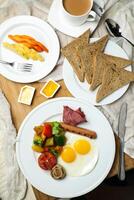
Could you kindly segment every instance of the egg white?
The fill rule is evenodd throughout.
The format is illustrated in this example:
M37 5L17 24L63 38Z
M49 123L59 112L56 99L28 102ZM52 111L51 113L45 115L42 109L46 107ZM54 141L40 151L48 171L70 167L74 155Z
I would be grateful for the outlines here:
M82 176L87 174L91 172L94 168L95 167L98 160L99 155L98 150L96 143L96 141L87 137L71 133L67 132L66 131L66 135L67 141L65 147L68 146L72 147L74 150L76 154L76 157L74 161L70 163L68 163L62 160L61 156L59 156L58 161L58 163L62 165L65 169L68 176L75 177ZM90 143L91 147L91 149L87 154L83 155L80 154L75 151L74 147L74 143L79 139L83 139L88 141Z

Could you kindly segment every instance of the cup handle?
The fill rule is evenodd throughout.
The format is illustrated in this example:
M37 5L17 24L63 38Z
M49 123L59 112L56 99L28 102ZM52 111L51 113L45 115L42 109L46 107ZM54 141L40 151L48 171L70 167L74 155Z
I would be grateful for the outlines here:
M96 19L97 14L93 11L90 11L90 12L86 21L92 22L90 21L95 21Z

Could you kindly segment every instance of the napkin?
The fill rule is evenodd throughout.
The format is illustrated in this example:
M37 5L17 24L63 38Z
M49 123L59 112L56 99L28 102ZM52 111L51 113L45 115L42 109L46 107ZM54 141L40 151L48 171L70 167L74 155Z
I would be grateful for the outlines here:
M22 174L17 163L15 151L16 135L16 131L12 122L10 110L10 107L6 99L1 91L0 92L0 198L2 198L2 200L21 200L19 199L31 200L29 199L35 200L35 198L31 187L27 182L27 181Z
M18 199L22 198L25 194L26 188L26 182L19 173L20 173L19 169L17 165L16 158L15 159L16 156L14 152L15 142L16 132L11 120L11 117L9 109L9 105L8 103L1 92L0 93L0 164L1 168L0 173L0 197L2 197L2 199L9 199L15 197L16 200L16 193L18 189L16 187L16 189L14 188L18 185L23 188L22 193L19 193L18 198ZM10 185L11 187L11 189L8 193L8 189ZM14 173L11 172L15 171L14 172ZM18 178L19 176L19 180Z

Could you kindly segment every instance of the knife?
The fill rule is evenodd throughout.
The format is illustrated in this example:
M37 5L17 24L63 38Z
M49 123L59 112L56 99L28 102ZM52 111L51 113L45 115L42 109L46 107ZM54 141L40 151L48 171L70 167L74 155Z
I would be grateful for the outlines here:
M126 130L125 123L126 123L127 111L127 103L123 103L120 110L118 124L118 134L120 143L119 156L119 162L118 173L118 177L121 181L125 180L125 167L124 163L125 165L124 160L124 138Z

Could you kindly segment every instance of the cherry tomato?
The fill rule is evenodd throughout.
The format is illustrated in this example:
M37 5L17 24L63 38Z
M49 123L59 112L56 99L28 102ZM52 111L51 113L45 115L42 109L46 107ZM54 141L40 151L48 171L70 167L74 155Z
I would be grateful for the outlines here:
M50 138L48 137L52 137L52 126L49 124L44 124L43 130L42 135L43 133L46 137Z
M45 170L51 170L57 163L57 159L56 158L52 153L48 152L45 152L41 154L38 159L38 163L41 168Z

